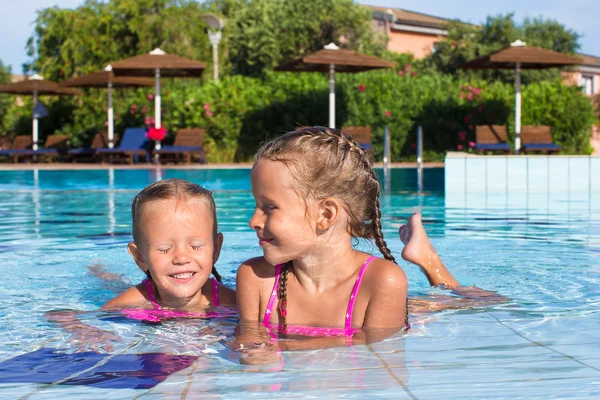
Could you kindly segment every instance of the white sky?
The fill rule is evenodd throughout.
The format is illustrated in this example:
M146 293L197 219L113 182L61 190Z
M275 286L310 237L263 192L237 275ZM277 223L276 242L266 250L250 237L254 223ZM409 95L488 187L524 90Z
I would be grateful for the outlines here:
M477 23L484 21L487 16L510 12L515 12L517 20L521 21L525 16L536 17L542 16L547 19L555 19L584 36L580 40L582 53L600 56L600 0L433 0L359 0L359 3L401 8L447 18L457 18L466 22ZM25 51L26 42L33 31L33 22L36 17L36 10L57 5L62 8L73 8L83 4L83 0L0 0L0 59L5 64L11 65L13 73L21 73L21 65L28 60Z

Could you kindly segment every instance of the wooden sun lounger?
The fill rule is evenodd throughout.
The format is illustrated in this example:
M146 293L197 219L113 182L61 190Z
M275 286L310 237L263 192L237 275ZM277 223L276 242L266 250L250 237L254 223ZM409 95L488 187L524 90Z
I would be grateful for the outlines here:
M509 153L512 151L511 147L507 142L507 133L506 126L502 125L478 125L476 128L476 143L474 147L475 151L496 151Z
M108 138L108 134L105 132L101 133L96 133L89 147L82 147L69 150L68 153L71 158L72 162L76 162L78 158L79 159L86 158L90 160L95 161L96 155L98 149L107 148L109 143ZM119 135L115 134L114 137L113 143L118 143Z
M158 154L161 162L167 162L171 160L177 163L182 157L187 165L191 162L193 156L197 155L200 161L204 161L204 154L202 146L205 138L206 130L202 128L182 128L177 131L173 145L165 145L159 150L154 150L152 154Z
M555 152L559 153L561 151L561 147L552 141L552 132L550 126L523 126L521 130L522 150L524 153L535 152L544 152L548 153Z
M31 149L33 143L31 135L18 135L14 137L14 138L10 149L0 150L0 156L12 157L14 163L18 163L18 153L19 151Z
M48 163L52 163L54 158L66 153L69 138L68 135L60 134L53 135L49 135L46 139L46 141L43 147L36 150L31 149L21 150L15 150L11 152L15 163L19 161L20 157L27 161L36 161L38 157L44 156Z

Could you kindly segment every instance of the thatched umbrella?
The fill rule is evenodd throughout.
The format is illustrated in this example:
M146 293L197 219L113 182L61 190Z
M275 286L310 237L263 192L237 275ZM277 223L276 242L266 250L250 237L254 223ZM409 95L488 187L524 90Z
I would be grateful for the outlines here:
M115 76L155 77L155 128L161 128L161 109L160 80L161 76L166 77L189 77L200 78L205 67L205 63L199 61L165 53L165 52L158 48L148 53L117 61L111 63ZM160 141L156 141L155 149L160 149Z
M114 148L114 116L113 109L112 88L147 87L151 86L155 83L151 78L137 77L118 77L114 75L111 64L108 64L104 70L93 72L89 74L78 77L71 78L65 81L61 82L61 86L71 87L94 88L108 88L108 142L109 148Z
M37 74L34 74L26 80L14 83L4 85L0 85L0 93L16 94L23 95L33 95L34 103L34 109L38 102L38 96L43 95L75 95L79 94L78 92L67 88L61 87L58 83L46 80L41 76ZM32 138L33 142L32 149L38 151L38 119L34 111L33 115Z
M537 47L527 46L525 42L517 40L508 47L485 56L474 59L462 65L461 68L466 69L515 69L516 73L515 82L515 154L518 154L521 145L520 141L521 125L521 69L541 69L559 67L581 64L582 59L557 52Z
M329 128L335 128L335 72L349 73L360 72L374 69L389 68L393 67L394 63L377 57L366 55L349 50L341 49L332 42L322 49L304 57L295 60L278 66L275 70L280 71L311 72L329 72Z

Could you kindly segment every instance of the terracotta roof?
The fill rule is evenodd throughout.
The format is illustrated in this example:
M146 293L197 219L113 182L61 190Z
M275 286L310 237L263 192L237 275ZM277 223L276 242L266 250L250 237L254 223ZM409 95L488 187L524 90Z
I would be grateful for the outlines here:
M532 46L512 46L500 50L485 56L474 59L462 65L461 68L468 69L514 69L516 62L521 62L521 68L526 69L537 69L570 65L580 65L582 60L581 58L545 49Z
M579 65L585 66L589 66L600 67L600 57L583 54L579 54L577 55L583 59L583 62Z
M276 68L277 71L296 71L325 72L329 71L329 64L335 64L335 72L357 72L380 68L389 68L393 67L394 63L377 57L366 55L352 51L343 49L335 50L322 49L306 56L281 65Z
M371 6L367 6L375 13L381 13L382 17L390 11L394 15L396 23L418 26L442 29L451 20L426 14L395 8L375 6Z

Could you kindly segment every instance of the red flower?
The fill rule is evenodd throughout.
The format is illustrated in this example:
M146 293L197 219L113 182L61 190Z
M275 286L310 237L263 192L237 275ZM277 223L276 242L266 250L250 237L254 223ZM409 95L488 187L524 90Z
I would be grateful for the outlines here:
M384 115L386 116L384 117L390 117L391 115L391 111L387 110L389 111L386 111Z
M398 75L401 76L403 76L404 72L405 71L400 71L402 70L398 71Z
M460 143L457 147L457 149L460 150L458 151L463 150L463 145L460 145Z
M464 131L460 131L458 134L460 140L465 140L466 138L466 133Z
M365 84L359 84L357 88L359 92L364 92L365 88L366 88Z
M147 98L149 101L153 101L154 99L154 95L153 93L149 93L147 96Z
M153 128L149 128L146 134L147 137L152 140L159 141L163 140L165 135L166 135L166 129L163 127L158 128L152 127Z
M475 142L471 141L468 143L470 147L474 147L475 146Z
M411 64L406 64L404 68L404 71L408 73L411 70L412 66Z
M417 75L417 72L416 71L412 71L411 73L411 77L412 75L413 77Z

